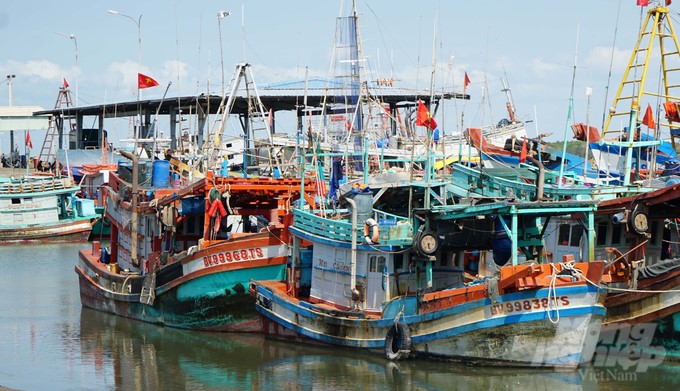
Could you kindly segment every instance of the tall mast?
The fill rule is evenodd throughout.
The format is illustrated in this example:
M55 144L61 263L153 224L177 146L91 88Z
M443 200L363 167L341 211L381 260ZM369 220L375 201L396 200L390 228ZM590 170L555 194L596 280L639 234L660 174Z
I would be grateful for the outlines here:
M578 44L579 29L577 27L576 48L573 70L569 104L568 113L563 141L562 154L563 159L560 165L558 187L561 189L565 178L563 177L565 168L566 160L564 157L566 156L567 136L568 130L570 127L570 123L569 123L572 119L573 110L574 86L577 66Z
M666 104L677 107L677 103L680 99L680 85L677 81L678 70L677 63L680 58L680 48L667 7L657 6L649 9L645 20L639 33L639 37L630 59L622 80L603 127L601 143L605 146L626 148L623 176L624 185L630 185L633 166L633 149L636 149L635 157L639 156L638 152L647 148L654 150L661 144L660 137L660 127L668 128L673 148L677 148L679 133L675 131L680 118L667 115L667 122L657 116L658 122L655 126L647 128L656 132L650 140L642 140L641 135L637 132L640 112L649 106L653 109ZM659 69L660 91L654 92L645 89L645 84L649 71L655 71ZM635 166L635 177L639 175L639 161ZM617 122L628 125L622 129L616 126ZM648 171L653 174L655 170L653 165ZM658 55L651 55L656 49ZM659 47L654 47L655 42ZM671 76L676 77L671 81ZM653 76L651 80L657 80Z

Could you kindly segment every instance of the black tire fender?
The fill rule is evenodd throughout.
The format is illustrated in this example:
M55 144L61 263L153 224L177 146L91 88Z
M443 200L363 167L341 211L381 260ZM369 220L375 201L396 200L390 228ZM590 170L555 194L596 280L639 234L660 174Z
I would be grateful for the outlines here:
M385 354L386 358L393 361L397 361L403 359L408 358L410 354L412 346L410 331L409 327L404 323L395 323L389 328L385 338Z

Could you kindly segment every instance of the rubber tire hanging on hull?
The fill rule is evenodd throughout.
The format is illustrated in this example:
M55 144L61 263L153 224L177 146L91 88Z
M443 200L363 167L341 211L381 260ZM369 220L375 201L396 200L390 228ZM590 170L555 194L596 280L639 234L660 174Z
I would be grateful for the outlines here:
M412 345L409 327L403 323L396 323L390 327L385 338L385 354L387 359L394 361L396 361L407 358L410 354Z

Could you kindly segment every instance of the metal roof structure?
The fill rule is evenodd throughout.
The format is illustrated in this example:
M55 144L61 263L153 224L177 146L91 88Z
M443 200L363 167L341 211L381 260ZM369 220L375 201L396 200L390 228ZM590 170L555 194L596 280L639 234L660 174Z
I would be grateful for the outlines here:
M105 118L127 118L142 115L142 127L140 135L148 135L152 124L152 115L170 115L169 128L172 149L178 136L177 128L178 116L196 115L198 120L199 144L201 144L207 117L218 112L223 97L218 95L208 95L202 94L197 96L172 97L163 99L152 99L84 106L70 106L34 111L32 116L50 116L75 118L75 137L71 139L70 149L80 149L90 144L98 145L98 141L92 142L93 130L83 129L84 117L98 117L98 134L103 134ZM302 118L305 111L319 110L325 104L342 103L346 98L347 86L321 79L314 79L310 81L295 81L256 86L257 94L265 108L275 113L281 111L295 111L298 118ZM392 108L414 107L420 99L427 105L432 100L436 106L442 99L470 99L468 94L437 92L431 96L429 91L418 91L394 87L392 80L369 82L370 95ZM248 95L245 88L238 89L230 115L238 115L244 118L248 115ZM62 149L62 137L69 130L59 129L59 149Z
M49 117L47 116L36 114L44 109L39 106L2 106L0 109L0 131L23 130L46 129L49 125Z
M223 98L218 95L187 96L161 99L134 101L85 106L69 107L34 111L33 116L50 115L79 116L98 116L103 113L105 118L117 118L134 116L141 112L155 113L158 109L159 115L168 115L179 112L188 113L190 108L195 108L191 111L196 113L196 107L201 107L201 111L206 114L215 114ZM292 88L276 88L273 84L270 88L264 87L260 89L260 99L265 107L274 111L290 111L303 109L304 89ZM419 94L404 89L392 89L392 91L387 90L379 96L381 101L392 106L414 105L418 98L428 104L431 96L426 92ZM334 103L333 89L327 90L323 88L323 93L319 93L320 89L308 88L308 94L306 98L308 107L320 107L324 103ZM248 110L245 93L236 98L233 109L231 114L246 115ZM437 102L443 99L470 99L468 94L436 92L433 100Z

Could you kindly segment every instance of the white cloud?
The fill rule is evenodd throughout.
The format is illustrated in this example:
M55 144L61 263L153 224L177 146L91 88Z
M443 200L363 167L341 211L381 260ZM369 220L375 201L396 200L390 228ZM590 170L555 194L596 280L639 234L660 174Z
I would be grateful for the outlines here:
M598 46L590 50L586 58L586 63L595 70L608 70L610 66L610 62L613 66L613 72L620 72L624 70L630 58L632 51L630 50L625 50L614 48L613 53L611 47L606 47Z
M557 71L564 70L565 66L554 62L547 62L540 58L533 58L529 63L529 70L535 75L541 77Z
M184 82L189 82L190 66L186 63L181 61L173 60L169 60L164 62L159 74L159 77L173 82L179 79L182 80L187 80Z
M30 60L25 62L10 60L5 64L0 66L0 70L4 71L8 74L14 74L18 77L25 77L33 81L59 81L65 73L65 70L59 66L59 65L47 60Z

